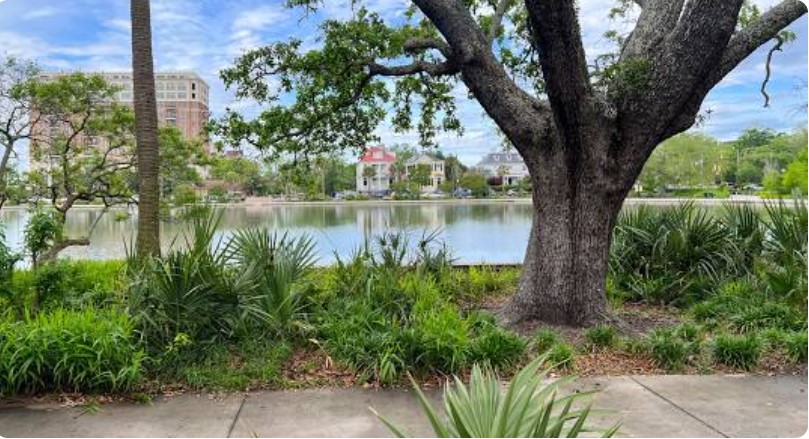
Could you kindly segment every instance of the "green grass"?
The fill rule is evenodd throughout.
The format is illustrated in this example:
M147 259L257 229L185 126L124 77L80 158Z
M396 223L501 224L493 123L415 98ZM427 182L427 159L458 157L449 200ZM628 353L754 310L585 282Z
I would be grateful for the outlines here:
M616 341L616 332L613 327L605 324L601 324L590 328L585 331L585 339L593 346L600 348L609 348L615 345Z
M203 358L180 364L173 373L169 373L164 379L170 380L176 379L189 386L196 389L217 390L243 390L271 385L279 385L283 384L282 369L283 365L290 357L292 350L291 346L282 342L252 340L233 345L216 345L210 347Z
M715 337L713 351L714 359L719 363L738 369L749 370L753 368L757 365L761 352L761 342L756 335L739 335L721 334Z

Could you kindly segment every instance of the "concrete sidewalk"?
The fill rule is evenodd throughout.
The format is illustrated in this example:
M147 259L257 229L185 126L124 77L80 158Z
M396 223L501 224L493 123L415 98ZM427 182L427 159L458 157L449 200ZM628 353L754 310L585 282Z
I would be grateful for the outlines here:
M431 436L431 431L411 391L400 390L323 390L234 394L218 399L205 396L187 395L157 400L151 405L108 404L92 415L77 407L39 406L0 407L0 436L15 437L131 437L135 436L202 437L386 437L391 435L370 412L367 407L373 407L415 436ZM596 400L596 408L612 411L611 415L601 415L594 421L619 418L623 421L619 436L639 437L797 437L807 432L807 380L806 376L786 377L730 376L645 376L593 378L580 380L575 387L579 389L601 388ZM440 392L429 393L437 403L440 399Z

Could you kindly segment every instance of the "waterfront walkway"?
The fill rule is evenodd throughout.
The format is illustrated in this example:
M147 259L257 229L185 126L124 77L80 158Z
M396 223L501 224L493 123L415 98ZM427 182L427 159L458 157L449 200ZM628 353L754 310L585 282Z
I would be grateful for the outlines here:
M0 403L0 436L23 437L128 437L136 436L199 437L383 437L391 435L370 412L369 407L375 408L414 436L431 436L431 431L419 408L412 392L404 390L338 389L262 392L219 396L189 394L157 399L151 404L106 404L95 410L44 405ZM598 415L594 421L621 418L620 436L645 437L798 437L807 431L807 376L781 376L777 377L712 375L708 376L638 376L591 378L581 380L574 386L579 389L599 388L595 407L609 411ZM437 403L440 399L440 391L428 393Z

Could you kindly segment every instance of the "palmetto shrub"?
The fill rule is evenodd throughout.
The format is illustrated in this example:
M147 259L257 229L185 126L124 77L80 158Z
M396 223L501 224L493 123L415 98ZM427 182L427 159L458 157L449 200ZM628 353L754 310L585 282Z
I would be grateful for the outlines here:
M109 310L86 309L78 311L59 310L42 313L33 318L15 322L0 323L0 393L9 394L48 391L85 392L98 391L124 391L136 384L141 375L144 356L135 339L134 326L126 314Z
M807 295L807 243L809 239L807 229L809 225L807 207L802 196L796 196L791 207L782 201L766 204L767 216L762 265L769 292L794 304L806 307Z
M690 203L676 206L661 208L642 206L626 211L619 216L615 230L611 252L611 275L621 289L633 293L636 299L660 303L684 304L707 295L711 280L721 278L728 269L735 267L738 249L733 241L731 231L716 217Z
M187 336L195 346L261 333L285 336L305 325L302 309L303 297L309 289L305 282L307 274L314 262L314 254L312 240L305 236L298 238L276 235L263 230L243 230L229 238L217 237L221 214L193 218L189 233L184 234L182 244L175 243L165 257L142 260L130 259L127 265L132 280L127 292L130 311L135 317L143 339L152 350L159 352L168 349L179 335Z
M788 357L791 361L798 362L806 362L809 349L809 338L806 331L796 332L791 333L785 338L784 345Z
M589 423L593 392L579 392L560 396L563 386L570 383L570 378L551 381L546 378L550 370L540 370L547 358L539 357L527 365L517 373L504 390L499 379L490 369L474 365L468 386L456 375L453 385L444 386L443 402L447 417L441 417L420 389L417 383L411 380L421 406L437 437L518 437L577 437L583 433L599 433L604 437L612 437L619 428L618 424L605 428L596 428ZM383 423L398 437L406 437L404 430L374 411Z

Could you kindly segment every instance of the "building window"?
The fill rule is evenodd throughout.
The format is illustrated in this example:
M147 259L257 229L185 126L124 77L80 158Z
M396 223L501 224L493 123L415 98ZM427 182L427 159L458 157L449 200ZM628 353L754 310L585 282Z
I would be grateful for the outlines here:
M196 93L192 93L192 99L196 99Z
M364 178L363 179L363 186L368 186L368 178L366 177Z
M191 88L192 90L196 90L196 83L192 83L191 86Z

